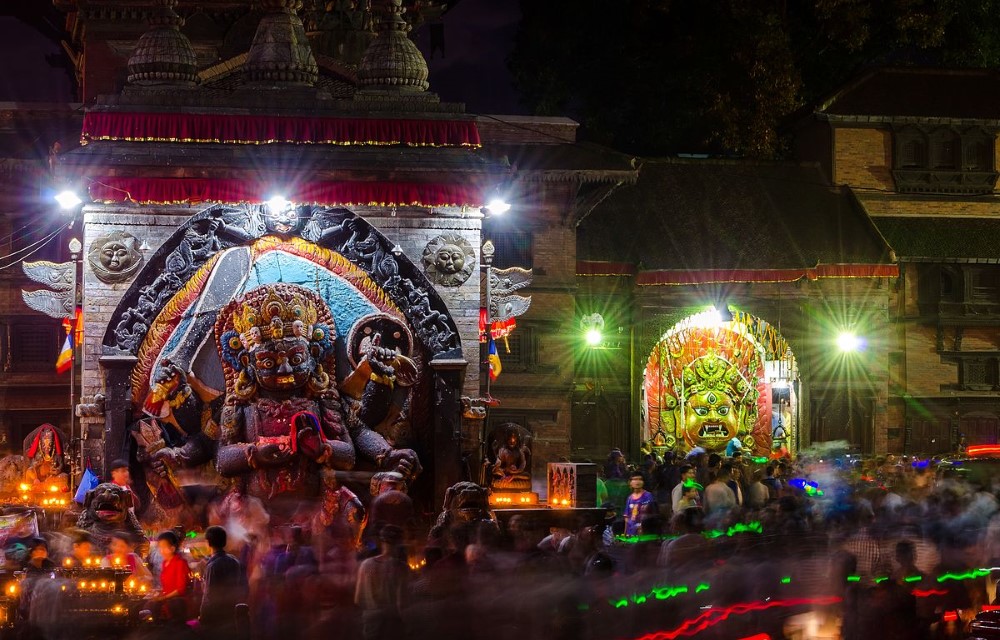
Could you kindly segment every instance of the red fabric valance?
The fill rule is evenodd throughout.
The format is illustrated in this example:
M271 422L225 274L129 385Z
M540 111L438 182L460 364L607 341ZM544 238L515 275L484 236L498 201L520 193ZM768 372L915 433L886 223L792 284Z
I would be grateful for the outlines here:
M854 278L897 277L899 273L898 265L882 264L856 264L848 265L840 264L828 265L820 264L813 268L789 269L764 269L702 270L698 271L676 270L641 271L636 278L636 284L648 286L657 285L688 285L693 284L775 282L792 282L805 278L813 281L822 278Z
M85 144L93 140L226 143L251 144L285 143L354 145L460 146L477 147L481 144L476 122L469 120L396 119L352 118L228 114L149 113L114 112L89 112L84 115L81 143Z
M632 276L636 274L637 270L634 264L624 263L597 261L577 261L576 272L577 276Z
M291 192L282 194L292 202L331 206L465 206L477 208L483 206L483 192L480 186L431 183L391 182L346 182L317 182L296 186ZM264 187L257 181L232 179L168 178L135 178L106 177L92 180L89 190L91 199L96 202L110 203L129 202L144 204L195 204L203 202L238 203L262 203L271 195L262 191Z

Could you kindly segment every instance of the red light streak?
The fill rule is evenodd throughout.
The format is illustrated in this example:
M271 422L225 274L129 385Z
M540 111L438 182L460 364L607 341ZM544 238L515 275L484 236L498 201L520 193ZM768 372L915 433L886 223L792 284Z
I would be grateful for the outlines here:
M760 602L733 605L725 608L716 608L710 609L692 619L687 620L677 628L671 631L658 631L638 637L634 640L676 640L677 638L693 636L724 621L732 616L774 608L810 605L828 605L842 602L842 597L830 597L806 598Z
M742 638L739 640L772 640L771 636L765 633L761 633L748 637Z
M981 609L982 612L985 612L1000 611L1000 605L983 605Z
M944 621L949 622L958 621L958 615L957 611L948 611L944 613L943 618Z
M935 596L944 596L948 594L948 592L944 590L924 590L916 589L912 591L912 595L917 598L921 598Z
M973 445L968 447L967 448L967 455L971 456L990 455L1000 455L1000 445Z

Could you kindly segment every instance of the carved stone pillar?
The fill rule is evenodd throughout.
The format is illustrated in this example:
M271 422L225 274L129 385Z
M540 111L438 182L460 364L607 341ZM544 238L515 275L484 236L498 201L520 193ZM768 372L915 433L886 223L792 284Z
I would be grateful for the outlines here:
M99 361L104 370L105 392L105 410L104 443L102 460L91 459L95 469L104 479L109 477L107 465L122 454L127 427L132 420L132 410L130 377L137 360L136 356L126 355L105 355L100 357Z
M435 359L430 362L430 366L433 371L434 400L433 417L433 458L435 482L434 491L434 503L435 509L443 503L446 490L455 483L464 479L461 461L461 392L464 374L469 364L463 358Z

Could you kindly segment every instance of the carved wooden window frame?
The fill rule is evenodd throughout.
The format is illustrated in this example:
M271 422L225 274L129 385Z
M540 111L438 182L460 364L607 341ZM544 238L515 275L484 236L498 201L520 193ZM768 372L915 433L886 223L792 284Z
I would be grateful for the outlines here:
M981 194L993 192L998 176L995 164L995 151L997 132L980 126L961 127L907 124L893 128L893 148L892 171L897 191L903 193L936 193Z

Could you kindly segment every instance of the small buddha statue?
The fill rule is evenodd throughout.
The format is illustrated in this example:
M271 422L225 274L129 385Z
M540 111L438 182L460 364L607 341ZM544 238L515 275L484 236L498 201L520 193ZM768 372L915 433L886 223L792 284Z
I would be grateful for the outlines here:
M530 461L532 452L524 442L518 429L510 426L506 431L505 436L497 451L496 460L493 466L491 487L496 490L503 490L526 491L531 489Z

